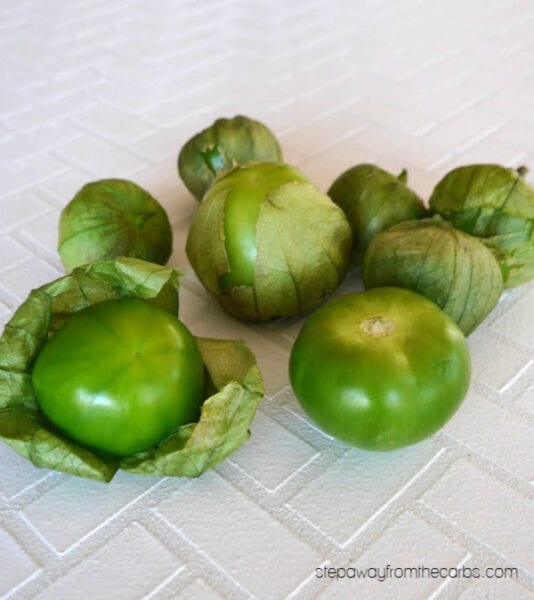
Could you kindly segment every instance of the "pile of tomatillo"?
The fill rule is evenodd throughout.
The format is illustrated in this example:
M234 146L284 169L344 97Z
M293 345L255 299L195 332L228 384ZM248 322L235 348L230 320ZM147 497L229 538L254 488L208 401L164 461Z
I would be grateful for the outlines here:
M504 289L534 279L534 190L525 180L525 168L514 170L491 164L463 166L450 172L436 186L427 206L408 186L406 170L396 177L374 165L360 164L339 175L325 195L299 169L284 163L279 142L267 126L241 115L231 119L220 119L185 143L178 156L178 169L183 182L199 203L189 230L185 251L199 280L229 315L248 322L262 322L309 313L293 346L289 368L291 384L304 410L322 430L340 440L370 450L391 450L423 440L443 426L462 402L470 383L470 359L466 338L492 310ZM69 274L33 292L8 324L0 341L0 438L38 465L108 481L118 468L146 474L197 476L233 452L245 439L263 388L253 355L242 342L196 339L177 317L179 273L164 266L172 252L172 230L166 211L150 194L131 181L110 179L85 184L60 214L58 251ZM361 266L365 291L328 298L339 286L351 266ZM61 460L47 455L60 444Z
M186 186L200 202L187 239L187 255L201 283L231 316L253 322L302 314L319 305L342 281L351 263L362 266L365 292L344 295L326 302L307 318L293 347L290 360L290 380L295 393L306 413L327 433L350 444L372 450L388 450L414 443L437 431L451 417L467 393L470 379L470 357L465 337L493 310L504 288L519 285L534 277L534 189L524 180L525 168L514 170L494 165L473 165L452 170L436 187L427 207L407 185L406 170L396 177L374 165L360 164L339 175L325 196L298 170L281 162L282 154L274 136L264 125L242 117L220 120L188 141L178 157L179 172Z

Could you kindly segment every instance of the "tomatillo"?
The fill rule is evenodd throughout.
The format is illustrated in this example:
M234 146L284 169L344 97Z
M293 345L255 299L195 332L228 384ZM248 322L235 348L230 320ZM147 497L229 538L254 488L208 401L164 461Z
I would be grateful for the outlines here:
M200 201L218 176L238 165L242 165L250 161L273 161L277 162L282 160L282 152L279 144L275 136L270 129L260 122L242 115L238 115L230 119L224 118L218 119L210 126L188 140L182 148L178 157L178 168L179 174L186 186L196 199Z
M162 205L146 191L131 181L120 179L106 179L85 184L62 211L60 215L58 249L62 261L67 270L86 264L122 256L135 258L164 265L168 260L172 252L172 229L166 212Z
M353 230L353 242L352 259L354 263L361 264L366 250L375 235L394 224L421 218L425 215L426 210L421 199L407 185L407 171L403 170L399 176L395 176L374 165L368 164L359 164L342 173L334 182L328 190L328 194L336 204L340 206L345 213Z
M70 438L97 451L116 456L127 456L150 448L158 444L177 427L198 420L203 397L204 373L202 357L192 334L174 315L141 299L127 298L97 303L73 315L42 348L33 367L32 382L40 408L47 418Z
M204 197L193 219L187 240L186 251L192 267L205 288L216 298L227 313L239 319L250 321L262 321L299 314L316 306L340 284L348 269L352 234L350 226L342 210L310 182L298 169L282 163L256 162L236 167L217 178Z
M308 415L327 433L347 443L369 450L390 450L416 443L434 433L446 423L460 405L468 390L470 378L470 358L466 339L457 325L432 302L415 292L398 288L376 288L370 290L341 296L326 303L306 321L293 347L290 360L290 379L297 398Z

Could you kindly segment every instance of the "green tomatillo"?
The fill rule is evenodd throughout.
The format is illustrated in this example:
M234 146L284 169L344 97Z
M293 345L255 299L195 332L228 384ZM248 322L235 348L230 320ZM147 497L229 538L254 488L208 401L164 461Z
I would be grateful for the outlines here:
M375 165L367 164L360 164L349 169L339 176L330 187L328 194L335 203L339 205L346 214L353 231L353 244L352 259L357 264L361 263L366 249L375 235L384 229L397 223L422 218L427 212L420 198L407 185L407 173L405 169L397 178Z
M251 321L262 321L301 313L315 306L341 282L348 267L351 239L350 227L342 210L312 184L295 168L284 164L266 162L236 167L217 179L204 198L193 220L187 242L187 253L194 270L207 290L216 297L227 312L238 318Z
M502 292L503 284L499 265L489 249L478 239L454 228L451 224L437 215L432 218L406 222L395 225L377 234L370 244L364 257L363 278L366 289L387 286L392 286L410 289L425 296L434 302L457 323L466 335L473 331L495 306Z
M127 456L152 448L179 426L198 421L203 396L204 372L202 357L193 336L177 318L162 308L136 298L99 302L73 315L42 348L33 367L32 382L40 408L49 420L72 439L89 448L114 456Z
M201 200L217 175L237 165L241 165L249 161L282 161L282 153L277 140L272 132L263 124L244 116L239 115L230 119L222 118L217 120L210 126L188 140L179 153L178 162L178 168L180 176L189 190L197 200Z
M436 186L430 199L430 208L452 223L455 227L480 238L483 242L494 254L500 265L505 287L510 288L526 282L534 277L534 188L524 179L528 169L521 167L516 170L493 164L476 164L457 168L448 173Z
M347 443L369 450L391 450L418 442L436 432L450 419L466 395L470 379L470 359L467 343L460 329L434 303L411 291L397 288L378 288L363 292L348 294L329 301L308 318L296 340L290 358L290 380L296 396L305 411L318 426L327 433Z
M170 268L132 258L117 258L81 266L62 277L33 290L13 314L0 336L0 446L4 443L38 467L105 482L110 481L119 469L132 473L171 477L197 477L226 458L250 437L250 426L265 390L254 355L242 340L194 338L202 359L203 381L201 398L189 405L188 395L199 383L199 367L190 338L177 320L180 272ZM88 387L81 404L73 406L71 395L66 403L71 419L60 413L57 425L46 417L39 404L40 398L56 415L55 406L61 399L53 391L76 392L78 383ZM124 427L111 442L108 434L117 423L115 416L108 421L101 400L109 399L109 407L124 405ZM155 444L143 451L121 457L110 452L125 453L138 448L152 430ZM78 314L83 318L79 338L61 339L77 322ZM176 367L186 363L191 382L177 374ZM162 441L157 439L173 426L174 416L187 423L175 427ZM88 399L101 378L101 391L92 404ZM35 387L40 388L40 382L46 387L38 400ZM48 361L52 372L45 372L42 361ZM163 316L150 311L151 306L165 312ZM106 317L95 319L106 308ZM33 374L35 364L42 373ZM85 313L90 306L98 312ZM102 427L94 428L100 418ZM179 393L183 384L186 395ZM93 414L94 421L84 417Z
M86 264L122 256L140 259L164 265L172 253L172 230L167 214L161 205L147 192L133 182L120 179L107 179L88 183L82 188L62 211L59 226L59 240L58 249L63 263L68 270Z

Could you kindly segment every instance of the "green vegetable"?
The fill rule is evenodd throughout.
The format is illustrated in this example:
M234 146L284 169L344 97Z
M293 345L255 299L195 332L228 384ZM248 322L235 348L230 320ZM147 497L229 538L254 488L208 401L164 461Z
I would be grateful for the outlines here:
M236 166L251 161L271 161L278 162L282 160L282 153L279 145L273 133L263 124L244 116L236 116L231 119L218 119L213 124L190 139L181 149L178 159L178 168L180 176L189 190L197 200L201 199L212 184L216 176Z
M119 467L137 473L171 476L197 476L225 458L248 438L250 425L263 392L262 380L253 355L242 341L196 338L206 372L205 398L198 422L179 426L158 445L146 451L120 459L87 449L62 433L47 419L39 408L32 382L33 365L45 343L75 314L89 306L108 300L126 298L140 298L176 316L178 305L178 271L134 259L121 258L77 268L68 275L33 291L12 317L0 338L0 438L20 454L32 461L35 465L101 481L109 481Z
M371 450L390 450L418 442L434 433L450 419L467 393L470 377L470 359L466 340L459 328L434 303L411 291L395 288L379 288L341 296L326 303L306 321L293 347L290 360L290 379L297 398L305 411L317 425L327 433L347 443Z
M217 298L226 312L238 318L253 321L261 321L301 313L315 306L341 282L348 267L351 239L350 227L342 211L324 194L313 185L295 168L279 163L255 163L235 168L217 179L204 198L193 220L187 242L187 254L194 269L206 289Z
M329 189L328 194L336 204L340 206L345 213L353 230L353 245L352 258L355 263L361 263L365 252L369 244L375 235L389 226L405 221L419 219L426 215L426 210L420 198L406 185L407 173L404 169L400 175L396 177L374 165L362 164L351 168L338 177Z
M167 311L135 297L100 302L74 314L42 348L33 367L32 384L41 410L61 431L81 444L102 452L118 456L126 456L149 449L159 443L177 427L198 421L203 398L203 362L194 338L183 324Z
M434 302L457 323L466 335L476 328L495 306L502 291L502 279L499 266L492 254L480 240L456 229L436 215L432 218L398 224L378 234L371 243L364 258L363 279L366 288L389 286L406 288L422 294Z
M430 199L430 207L458 228L472 235L479 237L494 254L499 262L506 288L514 287L534 278L534 188L525 181L524 176L527 171L524 167L514 170L491 164L463 166L450 172L438 183Z
M172 253L172 230L165 210L153 197L133 182L119 179L108 179L90 183L84 186L62 211L59 226L59 253L67 270L89 263L121 256L137 258L164 265Z

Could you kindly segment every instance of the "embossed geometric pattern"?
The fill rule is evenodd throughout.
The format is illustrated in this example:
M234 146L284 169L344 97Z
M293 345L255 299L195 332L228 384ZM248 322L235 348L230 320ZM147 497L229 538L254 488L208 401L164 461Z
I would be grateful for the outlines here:
M421 1L231 0L56 0L0 0L0 326L4 325L30 290L64 273L56 249L59 212L85 182L106 177L128 177L150 191L167 209L176 236L170 264L182 270L181 317L196 335L245 338L257 355L268 391L251 429L252 439L211 472L194 481L120 474L107 486L35 468L4 445L0 446L0 599L134 599L299 598L526 599L534 593L533 453L534 419L534 285L527 285L505 292L496 309L469 339L473 358L473 383L465 403L446 427L432 439L393 454L374 454L347 447L318 431L301 410L289 387L287 360L302 319L252 326L229 319L196 281L184 252L188 227L197 205L176 175L176 155L186 139L218 117L244 113L266 122L280 138L287 161L300 167L323 191L347 167L368 160L396 173L407 167L412 187L426 199L441 176L456 165L482 161L534 167L534 4L528 0ZM315 577L317 567L383 567L387 566L516 567L517 579L333 580ZM362 288L357 270L342 285L339 293Z

